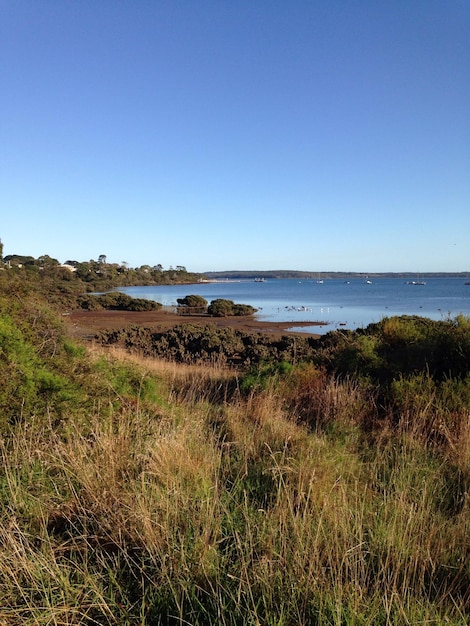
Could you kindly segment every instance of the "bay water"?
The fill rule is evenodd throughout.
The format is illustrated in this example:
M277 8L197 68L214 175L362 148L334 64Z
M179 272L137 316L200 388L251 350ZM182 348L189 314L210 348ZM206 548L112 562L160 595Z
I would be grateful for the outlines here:
M426 278L425 284L411 284L402 278L374 278L368 281L364 278L315 280L279 279L208 282L194 284L124 287L118 289L131 296L153 300L167 306L175 306L178 299L190 294L202 295L208 302L219 298L228 299L240 304L248 304L258 309L256 316L258 320L287 322L292 324L291 329L301 332L313 332L322 334L338 328L344 328L353 330L394 315L417 315L436 320L453 318L459 314L470 316L470 287L463 278L440 278ZM320 326L305 328L295 326L300 321L323 322Z

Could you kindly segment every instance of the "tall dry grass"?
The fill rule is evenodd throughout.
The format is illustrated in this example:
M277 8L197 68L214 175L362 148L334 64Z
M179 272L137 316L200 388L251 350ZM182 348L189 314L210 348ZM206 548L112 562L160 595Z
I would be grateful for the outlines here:
M368 391L347 381L341 383L310 372L284 383L275 380L263 390L240 394L232 371L184 366L133 358L132 366L157 379L160 398L154 411L148 402L128 404L76 420L72 417L62 431L42 418L17 428L9 441L2 442L2 511L0 565L0 624L278 624L371 624L467 624L470 613L470 523L467 467L457 463L466 456L440 453L407 430L389 429L381 439L363 431L375 410ZM123 360L123 355L109 354L106 358ZM97 352L89 358L104 358Z

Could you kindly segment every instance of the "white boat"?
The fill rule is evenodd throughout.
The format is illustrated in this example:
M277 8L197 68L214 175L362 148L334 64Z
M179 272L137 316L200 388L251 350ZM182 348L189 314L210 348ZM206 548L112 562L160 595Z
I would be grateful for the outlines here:
M414 285L426 285L426 282L422 280L421 279L419 273L416 280L407 281L407 284Z

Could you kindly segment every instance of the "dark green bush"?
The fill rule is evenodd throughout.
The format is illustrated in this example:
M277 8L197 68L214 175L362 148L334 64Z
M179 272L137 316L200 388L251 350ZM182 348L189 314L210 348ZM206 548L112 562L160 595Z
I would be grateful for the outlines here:
M100 332L95 338L105 344L120 344L129 349L148 355L188 363L205 363L215 361L244 367L263 362L277 362L284 361L294 363L302 359L311 360L314 354L313 341L305 337L283 337L275 339L261 333L247 333L229 328L217 328L213 323L202 327L189 324L181 324L166 332L155 332L151 329L137 326L131 326L124 329Z
M340 374L367 376L380 383L388 383L400 376L428 373L434 380L443 380L449 377L464 378L470 371L470 319L460 316L453 320L435 321L425 318L409 316L385 318L380 322L369 326L365 329L354 331L335 331L324 336L318 343L318 360L331 371Z
M193 307L200 308L206 308L208 303L206 299L199 295L188 295L183 298L178 298L177 303L181 306Z
M209 315L214 317L247 316L252 315L258 310L249 305L243 304L235 304L233 301L225 299L215 299L209 304L208 311Z
M214 299L210 304L208 308L208 312L210 316L217 317L226 317L232 315L234 302L232 301L224 299Z
M81 308L89 310L95 310L104 309L109 310L140 311L146 311L157 310L161 308L161 304L152 300L131 297L126 294L115 291L99 295L89 294L81 297L79 303Z
M233 307L233 311L232 315L237 316L247 316L254 315L255 312L256 314L257 309L256 309L250 305L244 304L234 304Z
M281 362L269 363L261 363L259 366L250 368L241 378L240 383L240 389L245 392L250 392L256 389L267 389L271 383L272 385L278 380L293 373L293 365L285 361L279 361Z

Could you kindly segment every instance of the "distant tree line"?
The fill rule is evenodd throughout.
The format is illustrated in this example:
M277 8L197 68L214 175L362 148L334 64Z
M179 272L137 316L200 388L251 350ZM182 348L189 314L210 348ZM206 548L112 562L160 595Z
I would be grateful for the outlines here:
M92 259L88 261L67 260L63 265L58 260L47 255L42 255L37 258L29 255L21 255L13 254L3 257L3 245L0 241L0 263L2 268L18 272L22 270L29 271L31 275L38 272L60 281L74 283L85 292L100 291L121 286L167 284L195 283L200 281L205 277L201 274L190 272L182 265L171 266L166 270L161 264L151 265L144 265L133 268L125 261L121 263L108 263L106 255L100 254L97 260Z
M359 272L337 271L314 271L280 270L243 271L237 270L230 270L228 271L210 271L204 273L207 278L211 280L244 280L248 281L252 280L261 279L269 280L280 279L317 280L320 275L323 280L336 279L359 279L367 277L378 279L376 278L425 278L468 277L470 271L454 272Z

